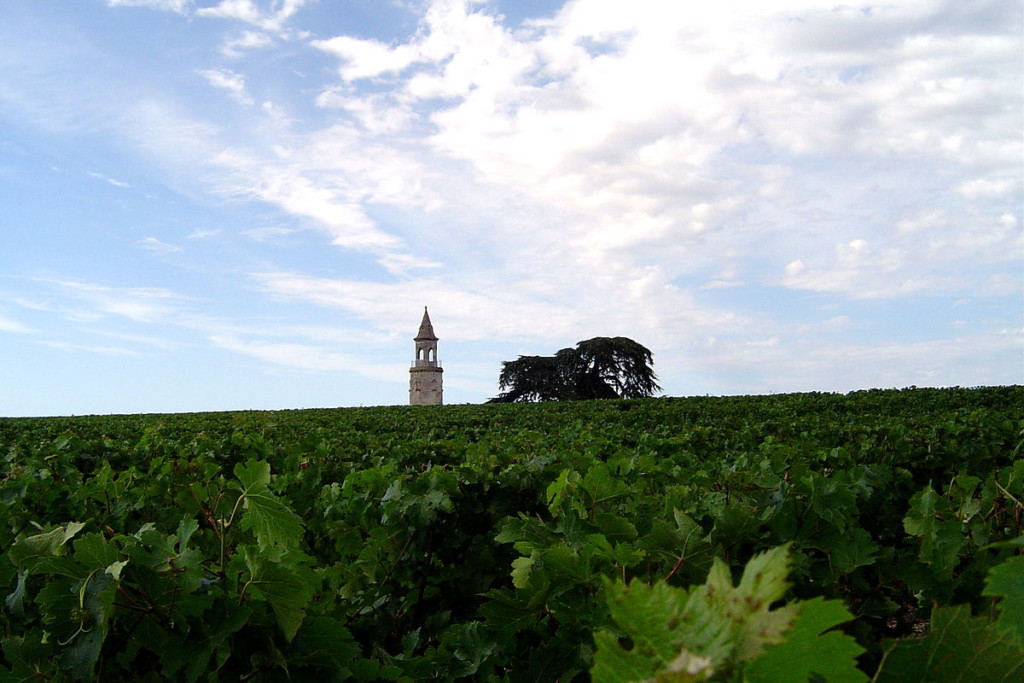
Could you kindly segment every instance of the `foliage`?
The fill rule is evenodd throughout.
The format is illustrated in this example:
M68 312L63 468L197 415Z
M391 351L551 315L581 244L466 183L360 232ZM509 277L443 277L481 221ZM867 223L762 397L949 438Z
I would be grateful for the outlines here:
M982 671L994 680L1011 680L1021 672L1024 467L1020 387L496 405L0 420L0 680L508 680L601 680L622 661L646 680L878 680L958 680L959 671ZM975 668L943 666L943 662L983 662Z
M631 339L620 337L598 337L579 342L575 348L564 348L552 356L520 356L517 360L504 362L498 384L502 392L493 402L524 402L649 397L659 390L656 376L651 366L653 362L651 351Z
M788 546L782 546L754 556L747 564L739 584L734 586L727 566L716 558L705 584L688 590L660 582L650 586L635 580L628 585L617 582L609 587L608 608L622 634L606 630L595 635L598 647L592 672L595 683L627 683L635 681L671 682L725 680L742 673L746 681L807 680L813 676L838 683L867 681L867 677L857 669L855 657L863 651L851 637L827 630L852 618L840 601L814 600L774 606L787 593ZM625 637L632 645L625 650L619 642Z
M563 359L573 351L565 348L558 356L520 356L517 360L504 362L499 379L500 388L505 391L491 402L536 402L561 400L570 394L570 377Z
M884 659L874 679L880 683L966 683L970 681L991 681L995 683L1011 683L1024 677L1024 640L1009 632L999 630L995 624L983 617L972 617L969 605L960 605L953 607L940 607L933 610L929 633L921 639L890 641L886 643Z

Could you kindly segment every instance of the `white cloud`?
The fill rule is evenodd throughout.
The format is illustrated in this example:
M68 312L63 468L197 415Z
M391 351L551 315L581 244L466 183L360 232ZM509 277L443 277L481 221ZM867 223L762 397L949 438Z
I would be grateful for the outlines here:
M849 391L868 388L898 388L910 386L975 386L1024 382L1024 370L1020 365L1020 350L1024 344L1024 330L1010 328L989 334L966 333L959 337L930 339L912 342L843 343L834 341L824 344L813 338L790 343L756 346L719 342L696 358L703 371L722 379L721 392L759 393L805 391Z
M135 242L142 248L160 253L171 253L181 251L181 247L164 242L154 237L147 237Z
M268 226L266 227L249 229L240 233L258 242L267 242L296 233L295 229L276 226Z
M256 26L265 30L280 31L284 26L309 0L276 0L266 3L259 3L254 0L222 0L217 4L211 7L200 8L195 12L199 16L234 20ZM270 5L266 9L263 5Z
M845 331L849 329L852 323L851 317L845 315L838 315L824 321L816 323L801 325L795 328L794 332L798 335L805 335L808 333L833 333Z
M368 133L375 136L399 132L413 121L414 115L410 107L396 103L394 97L389 95L376 95L352 96L346 93L345 88L331 88L321 93L317 98L316 102L319 107L341 109L350 113Z
M339 57L342 85L324 90L319 103L349 111L372 137L433 128L426 154L435 169L448 157L465 161L477 176L472 191L496 198L508 196L540 213L543 227L520 226L524 244L558 234L553 260L585 262L595 271L612 271L612 264L656 264L668 279L722 259L721 249L743 253L730 277L710 278L710 288L751 281L745 272L756 263L750 241L783 246L795 224L824 235L823 216L847 233L834 267L826 267L828 240L793 240L814 251L799 256L809 273L787 285L861 296L890 296L964 285L966 279L948 276L953 252L983 233L991 217L968 205L942 212L944 224L928 236L924 256L911 240L892 240L887 226L919 220L905 193L902 206L870 208L876 187L848 185L844 163L867 168L891 165L907 189L922 199L959 185L966 200L997 190L1010 206L1021 188L1005 184L1007 160L1022 151L1018 132L1020 75L1012 65L1020 50L1012 30L1014 11L991 3L950 13L945 5L925 0L864 12L827 8L809 0L763 5L729 2L699 7L643 1L626 6L601 0L568 2L556 16L514 30L476 3L446 0L430 3L419 31L407 41L389 44L344 35L313 44ZM1005 259L1014 242L1005 230L982 240L986 253ZM835 159L820 183L801 167L826 153ZM855 258L857 238L871 244L871 261ZM491 242L508 246L502 228L489 225ZM919 182L915 175L933 174L936 163L945 164L942 174ZM965 230L964 212L977 212ZM759 146L757 158L739 150ZM510 254L507 269L519 264Z
M32 328L14 319L1 315L0 316L0 332L21 333L30 333L34 331Z
M233 67L197 71L208 83L247 105L271 92L274 100L199 120L196 106L136 85L116 105L98 82L61 87L60 107L48 80L3 68L0 103L55 129L119 132L130 146L176 172L193 192L264 204L275 209L223 234L248 236L262 292L271 299L351 313L387 334L404 334L421 302L447 318L446 339L463 342L499 340L539 354L596 334L626 334L656 349L663 364L766 377L762 389L812 387L815 371L837 385L851 364L874 348L837 338L860 330L843 312L882 299L1007 297L1020 294L1021 119L1020 8L1012 3L917 0L864 8L798 0L755 4L730 0L710 4L573 0L551 17L516 26L499 16L494 2L425 1L419 23L405 38L340 35L303 43L293 26L302 2L223 1L173 10L232 22L222 49ZM223 348L291 367L341 367L329 341L256 330L201 330ZM136 319L165 320L177 302L103 288L77 297L81 315L112 315L118 298L139 307ZM931 365L908 360L912 351L960 347L960 338L909 343L897 334L863 375L879 381ZM288 44L271 70L255 69L241 60L249 51ZM335 278L293 272L300 248L318 274L337 263ZM289 84L288 71L312 55L320 69ZM787 301L821 301L813 312L784 310ZM948 359L965 368L982 364L949 351ZM982 347L1005 359L1003 339ZM321 69L324 58L336 58L336 75ZM139 244L156 249L173 247L149 237ZM791 366L800 381L784 382ZM323 250L307 251L317 237Z
M387 270L397 273L413 268L434 267L436 259L410 253L405 240L396 234L401 228L383 229L373 215L375 206L388 206L408 210L428 211L438 204L440 193L425 186L431 175L414 156L400 148L365 138L350 125L336 125L315 132L284 147L279 146L263 152L241 148L224 150L212 159L223 170L222 191L233 196L259 200L274 205L290 217L302 219L301 227L319 230L327 234L334 246L375 255ZM281 230L295 229L276 226L271 230L258 229L246 233L258 238L284 234Z
M211 86L227 91L230 97L241 104L252 105L254 101L247 91L244 76L233 71L225 69L207 69L197 71Z
M505 339L537 337L555 339L569 336L579 316L570 306L540 304L511 287L506 292L474 291L436 279L424 278L388 284L363 281L316 278L290 273L265 273L255 277L268 296L349 311L372 323L375 328L397 333L407 332L414 323L409 320L410 311L418 301L428 306L432 301L443 302L446 325L446 338L454 340Z
M149 335L116 332L99 329L90 329L89 332L98 336L116 339L133 344L149 347L152 350L158 350L165 351L180 348L182 344L163 337L157 337Z
M130 184L95 172L89 172L88 176L95 179L101 180L116 187L126 188L130 187Z
M201 240L210 238L219 235L222 231L218 229L216 230L209 230L197 229L186 236L186 239L197 240Z
M261 200L278 206L288 214L314 220L315 224L330 234L332 244L349 249L376 251L386 251L400 247L400 240L378 229L361 204L359 191L349 192L344 179L339 178L340 184L318 181L307 177L309 171L293 165L275 165L271 162L266 164L238 153L228 151L219 155L214 161L231 170L234 179L232 193Z
M924 293L936 294L957 290L990 289L972 269L961 269L962 263L977 266L1010 262L1024 249L1024 236L1015 228L1016 222L1012 214L992 215L949 214L943 211L930 210L911 215L897 225L897 229L882 237L882 245L875 245L861 238L837 244L830 264L825 255L818 255L818 265L811 266L801 258L786 264L780 283L785 287L835 293L860 299L887 298Z
M263 13L254 0L222 0L217 4L211 7L200 8L196 13L200 16L233 19L247 23L258 24L263 20Z
M142 7L157 10L174 12L180 14L186 14L193 4L192 0L107 0L108 6L115 7Z
M56 293L59 298L55 301L50 297L42 297L35 301L22 299L18 301L19 305L34 309L60 312L73 320L81 322L93 322L109 315L127 318L137 322L150 323L163 321L179 310L178 303L184 300L182 296L167 289L151 287L114 287L85 282L36 278L22 278L28 281L37 283L45 289Z
M296 342L269 341L265 339L248 339L235 335L213 335L209 339L215 346L233 352L253 357L265 362L309 372L352 372L377 381L393 381L397 376L403 379L408 367L404 364L386 364L366 362L365 358L337 351L335 346L327 346Z
M787 264L782 284L786 287L844 294L856 298L881 298L954 288L959 284L954 279L916 274L906 264L907 254L896 248L875 249L861 238L848 243L836 245L834 264L829 268L809 269L799 260Z
M970 199L979 198L996 198L1010 196L1019 185L1019 179L1004 178L998 179L982 177L963 182L956 190Z
M274 44L274 38L264 32L247 30L228 38L221 47L221 52L226 56L230 58L236 58L242 56L246 51L268 48Z
M350 81L400 71L421 59L417 49L409 44L393 48L376 40L360 39L344 36L339 36L330 39L313 41L312 45L341 59L343 63L339 71L343 80Z
M714 279L707 282L701 286L701 289L716 289L736 287L745 285L743 281L737 280Z
M92 353L109 356L137 356L141 355L139 352L121 347L97 346L82 345L59 341L41 341L42 345L68 352L83 352Z

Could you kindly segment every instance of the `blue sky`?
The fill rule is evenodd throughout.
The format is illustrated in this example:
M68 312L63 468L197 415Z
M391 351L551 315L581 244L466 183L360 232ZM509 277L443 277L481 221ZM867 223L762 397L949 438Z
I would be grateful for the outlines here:
M1021 6L998 0L842 4L812 0L688 2L597 0L505 2L450 0L0 0L0 415L164 412L404 404L415 331L426 304L439 337L447 403L480 402L495 394L500 363L523 354L546 354L595 336L627 336L651 348L666 395L733 394L1024 383L1024 92Z

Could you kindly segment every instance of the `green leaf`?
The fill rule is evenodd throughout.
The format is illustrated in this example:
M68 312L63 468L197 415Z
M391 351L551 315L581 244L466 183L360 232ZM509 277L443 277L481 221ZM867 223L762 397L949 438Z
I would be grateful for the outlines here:
M214 679L213 675L224 663L230 654L230 637L248 623L253 611L247 607L234 604L219 604L207 612L202 624L203 638L187 637L176 634L168 640L165 649L160 653L163 674L176 680L197 681Z
M241 483L244 489L250 489L259 490L268 488L271 480L271 469L269 463L260 461L249 461L249 462L237 464L233 470L235 475Z
M594 683L627 683L643 681L653 678L658 668L657 660L643 654L635 649L627 650L622 647L614 635L606 631L599 631L594 634L594 640L597 647L591 674Z
M110 564L105 570L109 576L116 581L120 580L120 575L124 568L128 564L129 560L115 562Z
M878 683L970 683L976 681L991 683L1016 683L1024 678L1024 650L1013 634L997 629L993 623L983 618L971 618L969 605L933 609L929 633L923 638L887 642L882 663L874 680Z
M95 571L77 582L69 578L56 578L48 582L37 594L35 602L40 605L44 622L53 632L60 650L60 666L71 673L72 677L79 680L91 677L93 668L98 658L107 633L108 614L112 611L113 591L111 578L103 572Z
M534 610L530 607L528 599L524 599L518 594L508 589L494 589L483 595L489 600L480 607L479 614L485 618L492 629L506 636L522 631L534 629L538 622L538 617Z
M18 573L15 589L5 599L5 604L12 615L18 617L23 616L24 612L24 600L25 596L27 572L23 571Z
M564 577L575 583L586 583L594 578L591 573L587 557L564 543L549 547L541 552L542 563L545 568L550 570L552 576L559 576Z
M235 466L234 472L243 486L243 504L245 509L241 522L243 528L254 532L261 548L267 548L276 544L286 549L297 548L301 540L304 527L301 519L268 488L270 480L270 465L264 462L252 462Z
M833 527L819 534L815 540L806 542L810 546L817 547L828 554L833 568L839 573L850 573L859 567L869 565L875 562L879 547L871 538L870 534L862 528L854 526L843 530Z
M753 611L757 611L782 598L789 585L787 578L789 567L788 555L790 544L785 544L754 556L746 565L737 591L748 601L748 607Z
M1024 646L1024 556L1014 556L994 567L990 572L982 594L1001 598L998 604L999 614L998 623L999 627L1017 636L1019 642Z
M579 473L570 469L565 469L560 474L557 479L548 486L546 490L545 496L549 509L553 514L557 515L560 507L566 497L570 495L582 479Z
M800 610L792 628L786 631L784 642L767 647L764 654L748 664L744 670L745 676L744 681L751 683L788 683L822 678L830 683L860 683L867 680L867 676L857 668L856 658L864 651L853 638L836 631L825 632L835 626L850 620L852 616L840 601L826 600L819 597L800 604Z
M289 659L296 665L311 665L330 670L342 677L350 674L348 667L360 654L359 647L353 640L351 634L339 620L327 617L310 617L304 621L294 641L296 653Z
M733 641L730 661L741 662L753 659L760 655L766 645L780 642L784 631L792 625L798 610L795 606L782 607L772 610L770 605L783 597L788 586L787 576L789 568L789 543L754 556L746 565L739 585L734 590L727 568L719 560L714 564L705 591L701 594L710 606L711 614L730 621ZM716 665L723 663L715 656Z
M192 535L198 530L198 523L194 517L183 517L179 523L176 535L178 539L179 547L179 552L183 552L187 547Z
M53 573L80 578L85 574L77 564L63 558L65 544L84 528L84 523L73 522L63 526L56 527L46 532L19 539L7 552L12 563L20 569L26 569L31 573Z
M520 557L513 560L511 577L514 587L522 589L529 586L531 573L539 558L539 553L535 552L527 557Z
M954 511L948 502L934 491L931 487L927 486L911 498L910 510L904 519L904 528L907 533L921 538L920 558L923 562L948 573L952 572L959 562L959 553L965 544L967 539L963 532L963 525L955 516Z
M24 683L35 678L40 678L44 680L48 677L54 678L57 670L52 639L40 629L28 632L24 635L4 637L2 641L2 653L7 663L11 665L17 683Z
M649 585L635 579L629 584L608 584L608 606L612 618L636 643L653 654L657 662L662 664L672 660L678 653L678 634L676 630L688 605L688 595L686 591L661 582Z
M456 624L447 629L443 638L443 644L450 649L453 656L461 664L458 668L458 676L468 676L476 673L496 648L497 644L489 637L481 622L472 622L463 624Z
M89 570L107 567L120 560L120 555L116 547L101 535L97 533L90 533L74 541L74 559Z
M287 641L291 641L300 627L305 616L305 609L311 599L318 584L317 577L313 571L290 556L285 556L282 562L272 562L261 556L251 547L244 547L245 562L252 575L245 586L256 597L264 599L270 604Z
M620 515L606 512L597 512L594 517L594 522L597 527L609 541L629 541L634 540L637 536L637 530L634 524Z
M748 562L739 584L734 587L728 567L719 560L715 561L705 583L688 591L671 586L663 581L650 585L635 580L628 584L606 581L605 587L610 615L633 645L627 654L613 637L601 637L595 659L594 681L648 680L655 671L658 682L702 680L718 673L742 669L744 663L759 657L768 646L780 644L802 609L799 603L773 608L773 604L783 596L788 586L788 544L757 555ZM816 615L812 608L809 630L826 623L814 635L830 625L824 615ZM614 670L621 666L643 677L638 679L622 679Z

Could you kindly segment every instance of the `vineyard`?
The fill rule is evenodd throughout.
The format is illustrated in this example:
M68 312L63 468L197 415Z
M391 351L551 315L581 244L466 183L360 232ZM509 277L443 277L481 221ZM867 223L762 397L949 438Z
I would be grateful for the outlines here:
M0 419L0 587L0 681L357 681L484 680L622 683L629 681L1024 681L1024 386L790 395L193 414Z

